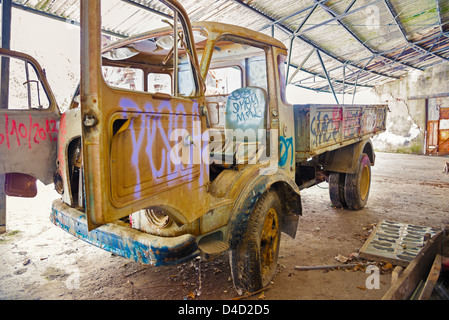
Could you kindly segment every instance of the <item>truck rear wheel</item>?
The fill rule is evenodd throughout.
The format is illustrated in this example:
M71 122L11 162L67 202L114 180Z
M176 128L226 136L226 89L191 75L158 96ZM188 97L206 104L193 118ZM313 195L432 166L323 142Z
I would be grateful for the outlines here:
M368 154L363 153L360 158L357 170L354 174L346 174L345 185L345 200L347 205L349 209L354 210L359 210L363 208L367 204L370 189L371 177L371 164Z
M345 185L346 173L332 172L329 176L329 194L332 205L337 208L342 208L347 207L345 200Z
M254 292L268 286L276 273L280 242L281 232L281 204L278 196L275 191L268 191L261 196L255 206L251 214L244 237L239 244L236 249L232 250L230 254L231 272L233 277L234 285L238 291Z

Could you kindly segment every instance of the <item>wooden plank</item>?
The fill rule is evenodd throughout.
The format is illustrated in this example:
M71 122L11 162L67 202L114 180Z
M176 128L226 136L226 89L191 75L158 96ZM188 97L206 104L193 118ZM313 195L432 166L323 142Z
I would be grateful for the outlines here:
M393 284L397 281L404 270L404 268L400 266L396 266L393 271L392 274L391 280L391 284Z
M442 256L438 253L435 258L434 262L428 276L423 288L418 298L418 300L428 300L430 297L438 279L440 274L442 263Z
M440 119L449 119L449 108L441 108L440 111Z
M440 251L443 232L439 231L436 235L429 240L425 246L413 261L408 266L400 277L390 288L383 297L382 300L408 300L415 290L419 282L426 278L428 274L436 255Z

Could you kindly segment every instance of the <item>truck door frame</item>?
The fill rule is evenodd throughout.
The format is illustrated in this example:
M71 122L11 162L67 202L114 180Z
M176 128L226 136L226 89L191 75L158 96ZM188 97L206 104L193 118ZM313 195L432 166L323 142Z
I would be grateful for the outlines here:
M121 203L117 203L110 186L114 183L112 175L115 159L109 159L113 145L112 122L126 109L133 109L136 118L126 115L123 118L133 131L132 122L136 119L142 123L155 116L161 118L162 113L167 114L170 120L184 116L201 123L201 134L205 127L205 120L200 113L201 106L204 102L202 81L198 71L198 63L193 40L192 28L186 12L176 1L160 0L175 12L174 17L178 17L184 31L184 39L187 44L196 90L192 98L144 93L138 94L111 88L105 82L102 75L101 36L101 0L81 1L81 108L84 172L86 201L86 208L89 230L125 217L136 211L153 206L164 206L170 216L179 224L190 223L207 212L208 206L207 186L209 175L206 164L201 162L198 174L173 180L164 180L165 188L131 195ZM140 157L143 152L142 148L138 151L137 172L141 162ZM138 177L134 185L138 189L143 185ZM187 110L179 112L179 106L187 105ZM188 197L179 197L174 194L188 194ZM164 104L163 108L157 108L158 104ZM146 125L142 130L150 130ZM128 105L122 108L123 103ZM117 134L122 133L121 128ZM153 157L152 153L147 156Z
M48 100L48 107L44 109L25 108L21 109L9 108L10 100L6 109L0 109L0 164L0 174L7 174L6 180L12 184L19 183L12 189L16 189L14 193L6 192L9 196L19 196L32 197L32 193L29 188L36 188L25 182L22 186L20 181L31 180L23 177L30 176L41 181L47 185L53 183L53 174L56 168L56 154L59 125L60 111L50 87L46 79L45 73L38 62L32 57L26 54L6 49L0 48L0 54L2 61L15 59L24 61L27 66L32 66Z

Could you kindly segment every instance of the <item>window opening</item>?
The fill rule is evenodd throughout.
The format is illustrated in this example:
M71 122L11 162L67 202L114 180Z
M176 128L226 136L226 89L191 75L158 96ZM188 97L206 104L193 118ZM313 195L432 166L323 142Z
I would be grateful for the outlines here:
M113 87L138 91L144 91L143 75L143 71L140 69L120 67L108 66L103 66L102 69L104 78L107 84Z
M242 87L242 72L240 68L235 66L226 67L214 69L210 69L206 78L206 95L221 95L228 94Z
M2 56L1 61L2 64L9 64L9 86L7 90L8 94L8 109L13 110L36 109L48 109L50 106L50 101L37 72L34 66L30 62L14 57L6 57Z
M172 78L169 74L157 73L149 73L148 76L148 92L154 93L158 93L158 92L162 93L171 94L172 92Z

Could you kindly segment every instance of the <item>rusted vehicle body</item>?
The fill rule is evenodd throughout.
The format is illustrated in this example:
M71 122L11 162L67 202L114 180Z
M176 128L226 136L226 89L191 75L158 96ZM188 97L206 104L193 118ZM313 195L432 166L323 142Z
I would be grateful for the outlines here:
M281 232L295 238L299 217L302 213L300 190L327 181L330 185L330 197L333 205L358 210L367 203L375 157L370 137L385 130L386 106L290 105L285 100L285 63L287 51L282 43L268 36L243 28L219 23L203 22L190 23L185 11L175 0L164 0L165 4L173 10L173 25L119 41L101 50L100 1L81 1L81 82L69 110L60 115L49 87L37 62L32 62L49 102L45 110L0 111L0 161L0 171L9 177L9 194L15 196L33 196L36 178L48 184L50 175L61 198L53 202L51 219L54 223L75 236L112 252L145 264L157 265L178 264L198 256L209 260L229 251L234 285L239 290L255 291L267 285L275 275ZM0 50L0 54L30 59L17 53ZM18 153L25 163L12 161ZM46 164L34 160L49 157ZM33 159L34 151L41 154Z

